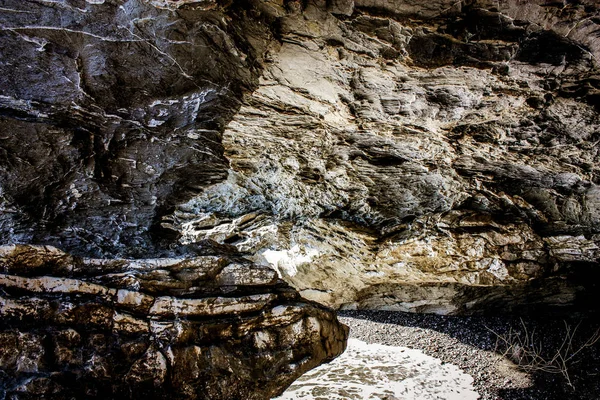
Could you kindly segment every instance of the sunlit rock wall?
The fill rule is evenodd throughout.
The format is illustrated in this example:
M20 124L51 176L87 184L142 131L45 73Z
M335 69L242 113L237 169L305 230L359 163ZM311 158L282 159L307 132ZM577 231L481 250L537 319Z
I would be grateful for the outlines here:
M163 219L163 226L180 233L180 244L207 238L233 245L257 263L271 265L306 297L334 306L450 313L562 306L591 301L599 255L600 201L598 166L599 135L597 58L599 54L597 9L593 3L549 4L542 2L323 2L256 3L273 28L274 39L266 51L259 84L224 130L223 145L231 166L227 180L212 186Z

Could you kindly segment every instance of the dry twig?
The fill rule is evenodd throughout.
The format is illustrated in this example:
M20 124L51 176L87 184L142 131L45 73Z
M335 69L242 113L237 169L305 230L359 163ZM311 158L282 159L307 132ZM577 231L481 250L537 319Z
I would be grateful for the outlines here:
M576 341L576 335L581 322L577 324L574 328L564 320L565 334L559 347L548 351L544 351L542 340L536 336L536 329L530 330L521 318L521 330L516 330L511 327L508 333L500 334L486 326L486 328L496 336L496 345L495 350L511 360L526 372L544 372L554 374L561 374L565 379L568 385L573 388L573 384L570 375L570 367L580 361L578 358L585 349L594 345L600 340L600 327L584 342Z

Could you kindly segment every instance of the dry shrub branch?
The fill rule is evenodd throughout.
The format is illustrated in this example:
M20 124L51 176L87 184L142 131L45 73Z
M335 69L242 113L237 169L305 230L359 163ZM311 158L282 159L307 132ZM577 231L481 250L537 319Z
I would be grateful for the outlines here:
M501 334L486 326L487 329L495 335L496 339L495 351L508 358L526 372L542 372L554 374L561 374L565 379L568 385L573 388L570 372L571 367L578 362L583 351L597 343L600 339L600 328L583 341L577 334L581 322L574 327L564 320L565 333L559 345L545 349L543 339L538 336L535 329L529 329L521 318L521 329L510 328L509 333Z

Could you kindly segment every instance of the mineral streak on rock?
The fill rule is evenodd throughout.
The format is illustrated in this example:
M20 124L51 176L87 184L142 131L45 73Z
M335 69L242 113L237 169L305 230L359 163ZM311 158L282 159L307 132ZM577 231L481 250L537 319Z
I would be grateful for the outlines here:
M152 236L156 218L200 191L203 186L227 178L227 164L221 143L221 131L239 107L242 92L254 88L258 75L254 50L241 35L260 29L258 22L250 22L243 16L234 19L213 1L133 0L129 1L37 0L32 1L6 0L0 6L0 175L0 237L4 243L18 242L53 243L81 255L108 256L123 254L136 256L161 253L160 239Z
M175 399L269 399L278 394L304 372L339 355L345 348L347 328L339 323L332 312L301 299L296 292L280 281L273 270L224 257L198 256L194 259L102 260L74 257L51 247L17 245L1 247L0 253L0 393L7 398L30 399L46 396L55 399L132 398Z

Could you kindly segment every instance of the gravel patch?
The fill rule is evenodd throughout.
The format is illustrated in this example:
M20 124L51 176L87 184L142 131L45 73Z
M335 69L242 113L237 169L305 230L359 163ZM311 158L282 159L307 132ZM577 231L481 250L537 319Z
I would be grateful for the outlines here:
M600 347L598 343L582 352L570 369L570 376L574 387L570 387L560 374L549 374L538 371L533 373L525 373L506 357L496 352L496 335L490 329L502 335L512 330L517 331L522 330L522 321L517 317L455 317L380 311L343 311L338 314L341 321L350 327L350 336L367 342L418 349L447 363L455 364L474 378L474 386L482 400L506 400L569 399L595 400L600 399ZM536 329L540 342L548 355L552 354L561 346L565 332L563 319L535 319L529 318L524 321L529 331ZM574 341L585 340L591 336L600 323L581 319L575 319L566 322L573 327L579 325Z

